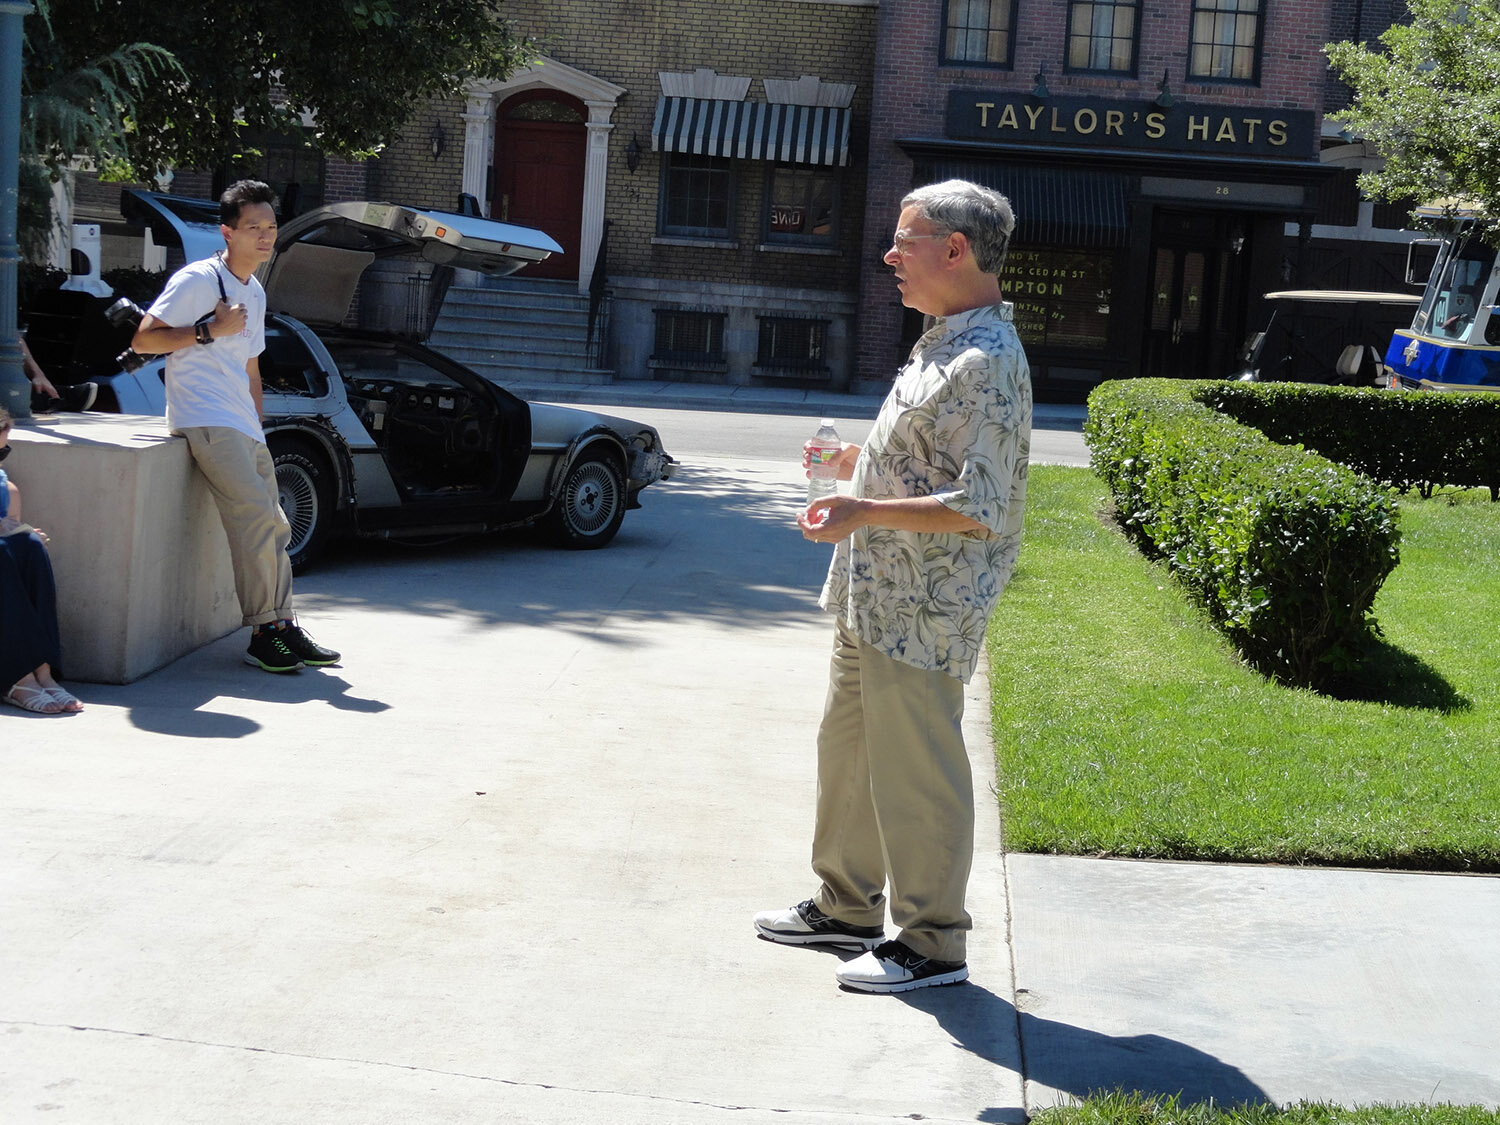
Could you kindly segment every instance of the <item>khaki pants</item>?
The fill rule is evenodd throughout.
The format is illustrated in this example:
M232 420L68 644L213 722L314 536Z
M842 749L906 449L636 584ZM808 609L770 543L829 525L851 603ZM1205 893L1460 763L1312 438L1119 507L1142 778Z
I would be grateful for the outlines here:
M974 803L971 773L961 730L965 688L958 678L901 664L863 643L841 622L837 625L826 707L818 738L819 778L812 867L823 883L814 900L826 914L852 925L883 925L887 883L892 921L901 929L900 940L920 955L947 961L963 961L971 919L963 906L973 851Z
M292 534L281 508L272 459L265 445L230 427L187 427L180 431L214 496L229 543L236 591L246 625L257 625L292 618L291 567L286 548Z

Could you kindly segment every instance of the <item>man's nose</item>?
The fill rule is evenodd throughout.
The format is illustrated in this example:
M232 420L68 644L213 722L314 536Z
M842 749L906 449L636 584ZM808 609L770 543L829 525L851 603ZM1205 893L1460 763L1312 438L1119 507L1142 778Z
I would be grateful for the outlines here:
M900 262L900 256L894 245L887 249L881 260L892 267Z

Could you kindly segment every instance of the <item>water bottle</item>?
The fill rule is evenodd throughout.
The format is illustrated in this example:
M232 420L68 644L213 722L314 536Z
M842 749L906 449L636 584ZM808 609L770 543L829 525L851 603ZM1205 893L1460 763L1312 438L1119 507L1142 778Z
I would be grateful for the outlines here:
M814 436L805 446L809 459L808 502L837 493L837 467L834 461L842 449L842 443L834 427L833 420L824 418Z

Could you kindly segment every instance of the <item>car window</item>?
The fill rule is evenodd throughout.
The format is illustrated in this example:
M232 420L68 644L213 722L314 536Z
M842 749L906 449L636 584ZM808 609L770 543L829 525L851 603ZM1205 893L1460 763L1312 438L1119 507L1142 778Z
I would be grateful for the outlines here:
M388 344L325 340L339 367L342 376L350 383L379 382L416 386L458 383L451 375L423 360L420 356Z

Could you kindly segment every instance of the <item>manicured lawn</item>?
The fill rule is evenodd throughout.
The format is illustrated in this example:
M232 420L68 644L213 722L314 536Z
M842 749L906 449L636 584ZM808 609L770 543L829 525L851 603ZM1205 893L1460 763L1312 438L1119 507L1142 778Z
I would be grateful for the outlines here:
M1160 565L1145 561L1107 521L1105 489L1085 468L1034 467L1020 567L990 623L989 648L999 789L1008 849L1034 852L1500 871L1500 508L1481 490L1401 498L1402 559L1375 604L1384 636L1341 699L1275 685L1244 666Z
M1181 1105L1176 1099L1151 1098L1136 1094L1113 1094L1089 1098L1075 1105L1045 1110L1031 1118L1035 1125L1500 1125L1500 1114L1478 1106L1428 1105L1370 1106L1349 1108L1318 1103L1302 1103L1281 1108L1263 1106L1221 1107L1208 1104Z

